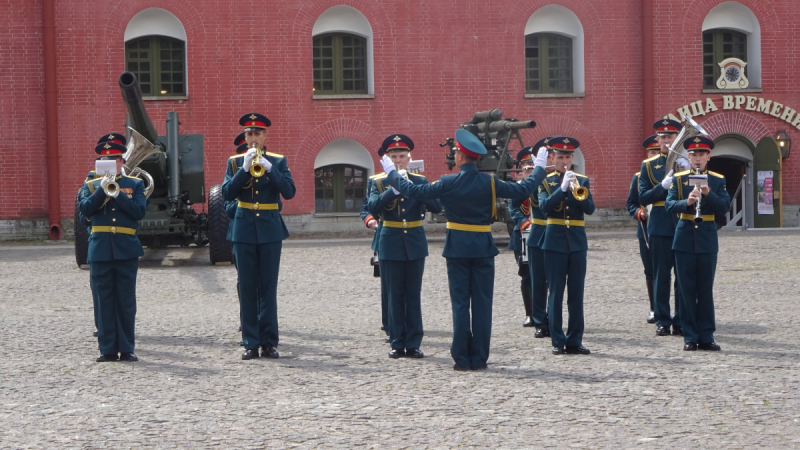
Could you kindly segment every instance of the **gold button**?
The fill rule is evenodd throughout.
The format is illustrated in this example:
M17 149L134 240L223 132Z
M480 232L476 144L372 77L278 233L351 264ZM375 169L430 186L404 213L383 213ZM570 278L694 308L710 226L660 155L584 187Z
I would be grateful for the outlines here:
M404 212L406 210L404 208L400 210Z
M112 226L111 228L111 232L114 233L116 233L116 227Z
M112 208L112 211L115 211L115 208Z
M117 218L112 218L112 222L113 220L115 223L116 219Z
M254 210L258 210L259 208L259 203L254 203L254 207L253 208Z
M564 207L567 209L569 209L569 206Z
M565 220L565 224L568 228L569 224L569 220Z
M404 200L404 198L401 198L400 201L403 202Z
M404 233L407 233L407 230L404 230Z
M256 216L260 216L260 214L258 213L256 213Z
M255 194L258 194L259 192L260 191L255 191Z

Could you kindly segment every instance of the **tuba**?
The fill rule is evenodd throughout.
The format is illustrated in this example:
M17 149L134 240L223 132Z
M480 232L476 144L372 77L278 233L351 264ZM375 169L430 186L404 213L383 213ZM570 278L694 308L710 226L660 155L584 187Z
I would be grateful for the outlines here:
M145 183L145 195L148 199L154 190L154 181L151 175L137 166L152 154L161 151L159 147L155 146L138 132L129 126L130 135L127 145L127 150L123 157L126 161L123 168L129 176L138 177L142 178Z
M688 161L688 153L683 148L683 142L690 138L700 135L708 137L708 133L695 121L687 115L685 113L683 116L685 124L679 133L672 145L668 145L669 151L666 161L666 167L674 173L679 171L676 163L681 159Z

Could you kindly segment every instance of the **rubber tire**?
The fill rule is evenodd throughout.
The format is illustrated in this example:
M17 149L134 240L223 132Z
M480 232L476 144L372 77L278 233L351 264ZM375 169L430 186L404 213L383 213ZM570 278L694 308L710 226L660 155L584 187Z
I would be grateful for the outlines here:
M225 205L225 201L222 194L222 185L215 185L210 189L208 207L208 221L209 253L211 264L232 261L232 243L226 239L230 220L226 212Z
M75 242L74 246L75 250L76 263L80 267L87 264L88 252L88 246L89 232L86 226L83 225L81 219L79 197L76 196L75 202L74 219L74 230Z

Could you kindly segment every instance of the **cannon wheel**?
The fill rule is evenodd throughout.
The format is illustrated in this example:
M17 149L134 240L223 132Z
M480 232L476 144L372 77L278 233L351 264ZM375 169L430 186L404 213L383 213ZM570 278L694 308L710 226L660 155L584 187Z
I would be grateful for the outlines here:
M89 233L87 227L83 225L81 218L79 197L76 197L75 201L74 218L74 231L75 241L74 246L75 250L76 262L79 267L83 266L87 264L88 250L88 245Z
M232 244L226 238L230 220L225 209L225 202L222 193L222 185L215 185L210 189L208 207L208 234L210 263L215 264L221 262L232 262Z

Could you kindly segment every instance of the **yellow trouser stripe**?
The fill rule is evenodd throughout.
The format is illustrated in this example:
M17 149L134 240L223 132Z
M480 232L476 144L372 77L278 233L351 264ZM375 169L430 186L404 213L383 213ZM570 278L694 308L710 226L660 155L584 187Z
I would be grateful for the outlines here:
M531 219L531 222L536 225L546 225L546 221L543 219L539 219L533 218L535 219Z
M653 207L659 206L664 207L665 205L665 201L660 201L652 204Z
M682 213L678 216L682 219L693 221L695 219L695 215L691 214ZM713 215L701 215L703 221L707 221L711 222L715 221L715 216Z
M474 232L491 232L491 225L475 225L463 224L451 222L447 222L447 229L451 229L456 230Z
M121 227L109 226L94 226L90 229L92 233L97 232L105 232L126 234L131 235L135 235L137 230L132 228Z
M585 224L584 220L554 219L547 219L547 225L553 225L576 226L584 226Z
M397 221L388 221L383 221L383 226L393 228L411 228L420 227L423 225L422 221L413 221L409 222L405 221L401 222Z
M263 204L257 203L251 203L240 201L238 203L238 207L255 210L278 210L278 203L267 203Z

